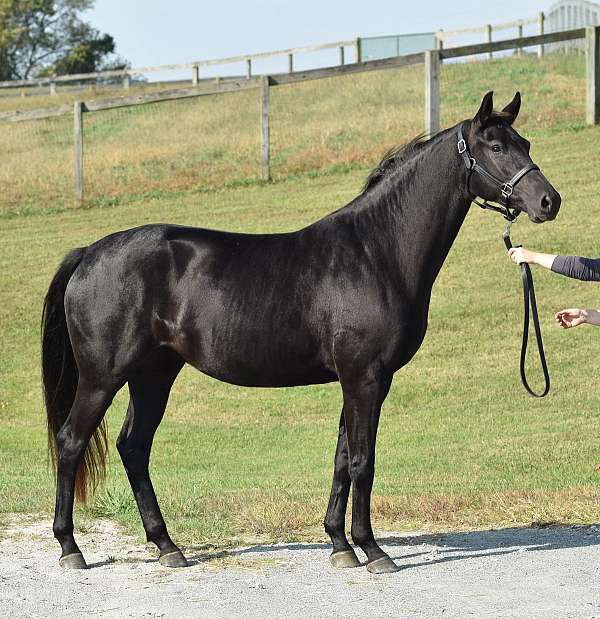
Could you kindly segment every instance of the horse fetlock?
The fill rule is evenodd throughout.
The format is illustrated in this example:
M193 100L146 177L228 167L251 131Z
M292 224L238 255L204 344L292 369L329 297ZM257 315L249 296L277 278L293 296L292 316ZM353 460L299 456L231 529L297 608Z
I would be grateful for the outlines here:
M345 534L344 527L344 522L341 522L325 520L323 524L325 532L330 536L338 536L341 534Z
M55 523L53 526L53 532L55 539L61 543L69 541L73 539L73 534L74 528L72 523Z
M370 527L366 528L361 528L353 527L351 530L351 535L353 542L364 550L369 557L376 554L382 555L384 554L375 541L374 535L372 530Z

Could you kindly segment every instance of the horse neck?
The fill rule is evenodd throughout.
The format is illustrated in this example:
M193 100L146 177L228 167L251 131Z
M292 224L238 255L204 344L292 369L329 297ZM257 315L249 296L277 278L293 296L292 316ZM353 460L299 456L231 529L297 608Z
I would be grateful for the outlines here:
M364 194L365 204L357 204L355 223L369 232L367 243L374 252L389 261L396 275L401 277L405 293L429 292L468 212L470 201L465 190L466 184L466 172L461 159L456 152L456 136L452 129L434 138L386 179L381 180L381 186Z

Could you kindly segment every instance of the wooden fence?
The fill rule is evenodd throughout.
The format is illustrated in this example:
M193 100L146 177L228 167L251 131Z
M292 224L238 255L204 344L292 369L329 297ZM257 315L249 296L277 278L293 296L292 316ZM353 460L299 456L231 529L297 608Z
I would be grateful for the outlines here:
M452 30L440 30L436 32L437 48L441 49L448 46L448 42L457 36L463 35L484 34L486 43L492 43L493 33L509 30L517 30L517 38L523 38L523 27L537 23L538 27L538 34L543 35L545 31L545 16L544 12L539 12L537 16L525 19L495 24L487 24L476 27L469 27ZM488 52L488 57L492 58L493 54L493 50ZM540 48L540 55L543 55L543 48Z
M155 66L77 74L22 80L0 81L0 89L11 89L29 87L38 87L49 86L51 96L56 94L56 85L76 82L123 79L123 87L128 89L131 84L131 79L151 73L161 73L177 71L189 71L191 84L196 86L201 80L200 68L221 65L243 63L245 67L245 78L251 78L253 74L252 69L253 61L270 58L287 56L288 62L288 73L294 73L294 56L298 54L333 49L338 49L338 55L339 65L345 65L345 48L350 47L354 48L355 57L360 63L360 37L355 39L253 54L248 54L217 59L195 61L181 64L171 64ZM221 78L226 80L230 78Z
M155 66L48 77L23 80L0 81L0 90L7 89L39 88L48 87L50 95L56 96L58 85L121 80L124 88L129 89L133 78L149 74L189 71L191 85L196 86L202 81L201 68L232 64L244 65L244 77L249 78L253 76L253 61L287 56L288 73L294 73L294 55L333 49L338 49L338 63L340 67L346 64L346 47L352 48L356 63L363 61L362 46L363 37L353 39L266 52L228 57L218 59L202 60L179 64L168 64ZM452 36L482 32L487 34L487 42L492 42L492 33L509 29L518 28L519 36L523 36L523 25L539 22L540 34L544 34L544 14L540 13L538 17L522 20L478 27L436 32L437 48L448 47L447 42Z
M270 89L281 85L378 70L391 69L424 63L425 91L425 130L431 133L440 129L440 65L443 60L459 58L526 47L538 46L565 41L584 40L586 52L586 123L591 124L600 124L600 27L587 27L573 30L453 48L432 50L421 53L385 59L359 62L326 68L256 77L236 79L208 84L199 84L194 87L100 100L78 102L53 108L0 113L0 123L11 123L43 119L74 114L75 196L78 203L82 202L84 194L84 117L86 113L105 110L249 89L259 90L261 99L261 139L260 162L261 175L264 180L270 180Z

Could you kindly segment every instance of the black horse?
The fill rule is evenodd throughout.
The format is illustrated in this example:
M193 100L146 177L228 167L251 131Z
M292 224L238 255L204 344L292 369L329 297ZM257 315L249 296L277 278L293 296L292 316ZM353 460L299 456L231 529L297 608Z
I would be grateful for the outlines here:
M343 394L332 489L324 525L333 543L332 562L337 568L360 565L345 533L345 514L351 485L353 490L351 536L365 553L369 571L383 573L399 569L375 542L370 519L370 498L374 476L376 434L381 407L396 372L415 355L425 336L432 286L475 196L498 202L508 190L497 178L512 178L520 169L522 178L510 200L511 209L526 212L534 223L555 218L561 197L529 159L529 143L512 128L520 107L519 92L502 112L493 111L492 93L487 94L474 118L425 140L420 138L388 154L369 177L362 193L346 206L297 232L277 234L240 234L171 225L149 225L116 233L68 254L52 280L43 306L42 361L50 447L58 470L54 533L62 548L61 565L73 568L87 567L73 536L72 512L75 492L81 500L103 475L107 445L103 417L117 391L127 382L131 399L117 445L139 509L148 540L158 545L162 565L180 567L188 563L168 534L149 475L148 466L153 436L161 421L173 383L185 362L221 381L252 387L282 387L340 381Z

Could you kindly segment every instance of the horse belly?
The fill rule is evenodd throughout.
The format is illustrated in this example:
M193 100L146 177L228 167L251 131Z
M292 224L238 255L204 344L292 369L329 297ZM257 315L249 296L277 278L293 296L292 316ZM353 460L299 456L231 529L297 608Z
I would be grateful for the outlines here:
M196 327L186 334L185 343L180 352L186 361L202 372L222 381L243 386L268 387L281 387L323 383L337 380L337 375L327 360L328 356L317 339L302 325L279 324L266 313L234 317L230 316L210 321L194 321Z

